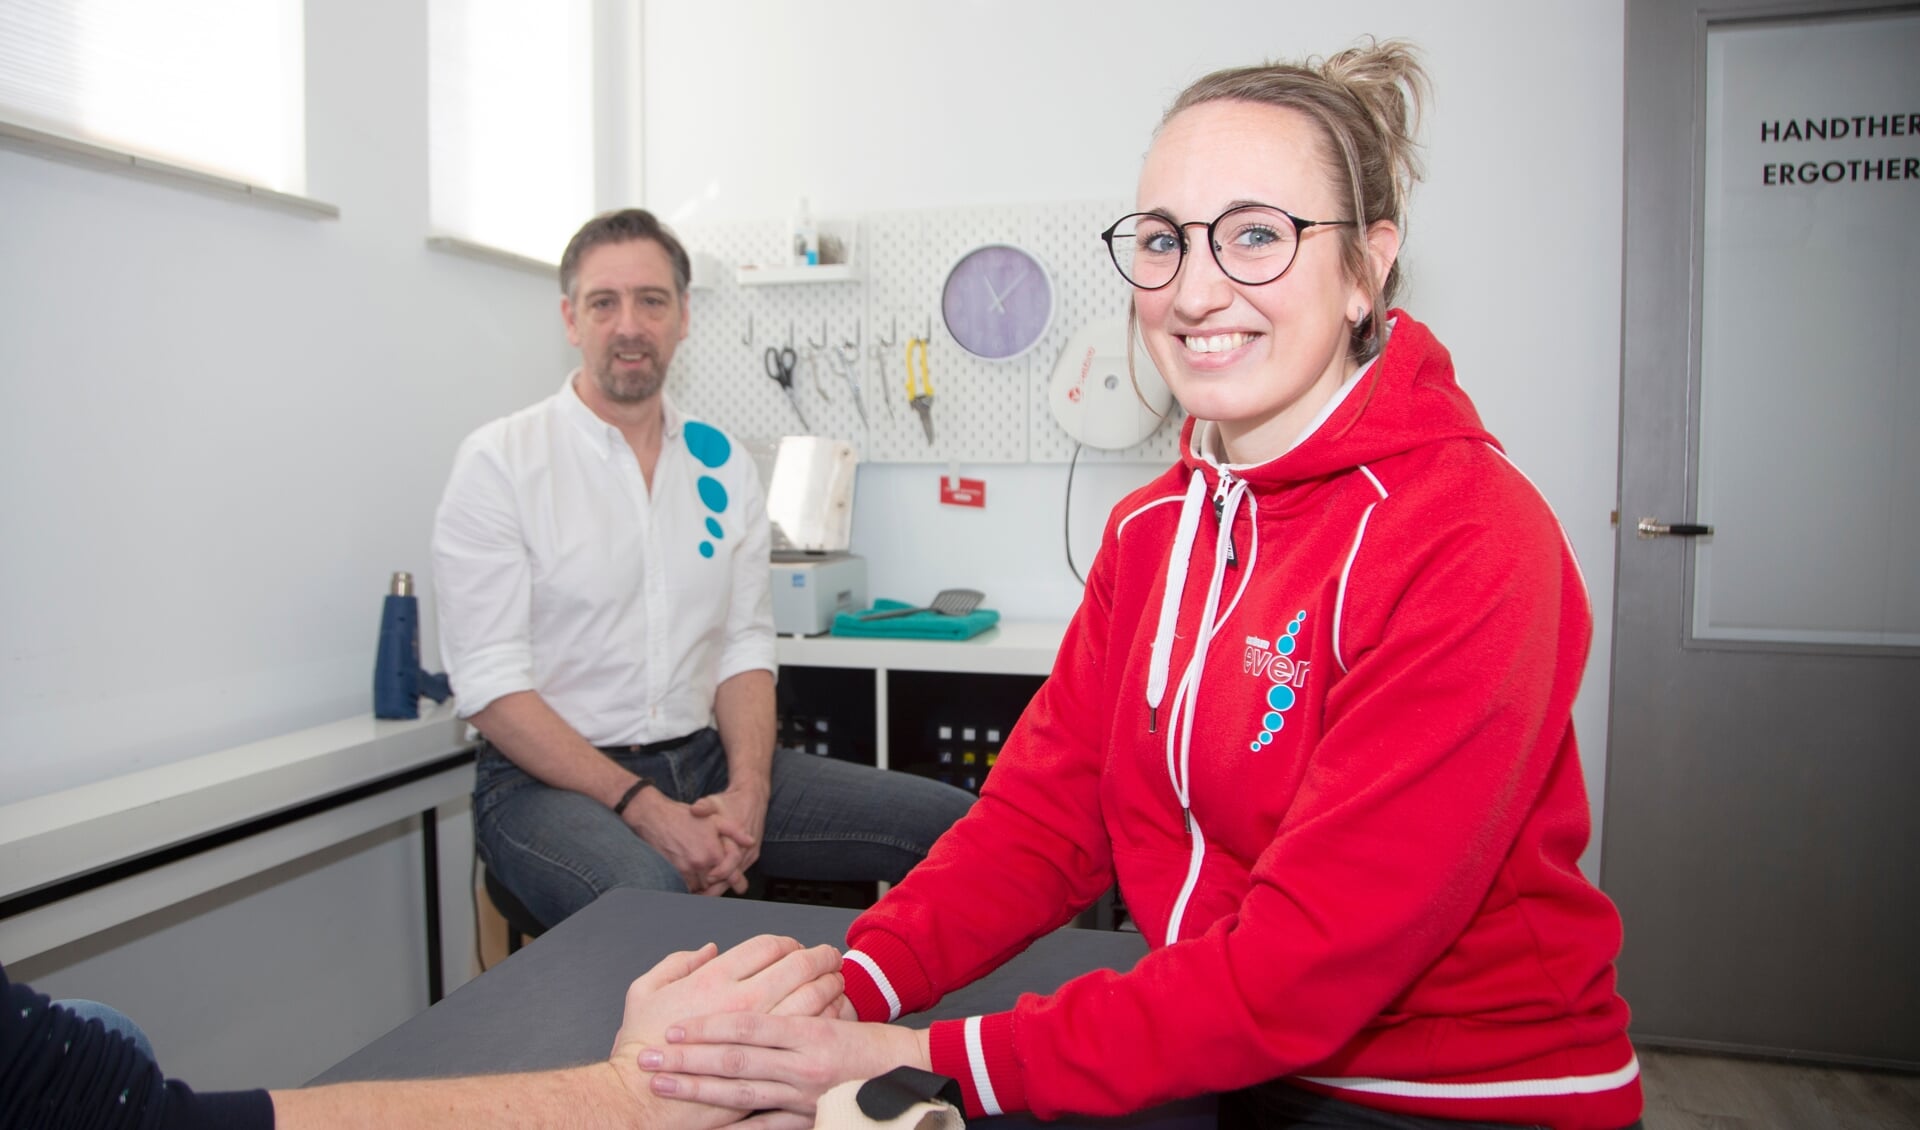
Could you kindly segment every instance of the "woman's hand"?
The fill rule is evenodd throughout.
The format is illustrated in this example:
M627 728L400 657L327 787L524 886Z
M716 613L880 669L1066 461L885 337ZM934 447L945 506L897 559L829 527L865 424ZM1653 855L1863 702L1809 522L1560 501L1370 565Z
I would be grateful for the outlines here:
M712 943L699 950L670 954L628 987L621 1029L616 1036L610 1062L631 1095L653 1101L639 1053L643 1047L660 1045L690 1016L749 1009L754 1016L768 1010L808 1017L839 1008L844 1000L839 951L828 944L807 949L791 938L761 935L721 953ZM731 1121L739 1115L715 1110L720 1122ZM688 1125L713 1123L712 1118L693 1118Z
M810 1117L821 1094L840 1082L874 1077L903 1064L931 1070L926 1032L894 1026L821 1017L733 1013L705 1016L668 1027L665 1043L643 1049L639 1062L644 1069L655 1072L651 1088L655 1095L746 1112L782 1111ZM761 1115L754 1125L784 1126L793 1120Z

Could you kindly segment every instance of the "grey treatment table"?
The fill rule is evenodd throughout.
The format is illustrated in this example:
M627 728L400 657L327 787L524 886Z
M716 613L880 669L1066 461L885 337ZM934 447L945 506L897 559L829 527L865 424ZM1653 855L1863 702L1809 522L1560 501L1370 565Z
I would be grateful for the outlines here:
M605 1058L619 1024L626 986L666 954L717 941L723 948L761 933L785 934L807 944L844 944L845 933L857 912L843 909L624 889L612 891L444 999L312 1080L312 1084L530 1071L588 1063ZM1067 928L1043 938L990 976L950 995L932 1010L904 1019L912 1025L1007 1009L1021 992L1046 992L1090 969L1131 967L1146 951L1137 934ZM1066 1119L1046 1124L1023 1114L971 1121L970 1127L1106 1126L1188 1130L1214 1127L1214 1101L1197 1098L1120 1119Z

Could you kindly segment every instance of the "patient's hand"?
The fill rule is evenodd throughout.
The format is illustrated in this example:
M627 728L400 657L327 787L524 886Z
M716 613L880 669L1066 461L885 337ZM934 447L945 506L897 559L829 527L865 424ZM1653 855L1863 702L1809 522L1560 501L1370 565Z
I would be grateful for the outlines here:
M668 955L628 987L621 1029L615 1037L611 1063L629 1093L645 1105L652 1105L648 1073L639 1069L637 1056L643 1047L664 1045L666 1028L696 1016L728 1012L774 1012L782 1015L815 1016L837 1009L843 997L839 951L826 945L806 949L793 939L763 934L721 953L715 945ZM677 1127L716 1126L739 1118L738 1112L709 1107L706 1112L686 1111L674 1120Z

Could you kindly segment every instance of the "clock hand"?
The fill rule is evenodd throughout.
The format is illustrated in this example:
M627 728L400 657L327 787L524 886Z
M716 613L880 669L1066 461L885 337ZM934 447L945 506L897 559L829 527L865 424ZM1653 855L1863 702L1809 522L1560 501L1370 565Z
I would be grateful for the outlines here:
M990 279L982 274L982 281L989 293L993 308L996 312L1005 313L1002 303L1002 296L995 291Z
M1014 290L1025 281L1028 275L1025 272L1016 278L1009 286L1006 291L999 294L999 298L1003 300L1011 295Z

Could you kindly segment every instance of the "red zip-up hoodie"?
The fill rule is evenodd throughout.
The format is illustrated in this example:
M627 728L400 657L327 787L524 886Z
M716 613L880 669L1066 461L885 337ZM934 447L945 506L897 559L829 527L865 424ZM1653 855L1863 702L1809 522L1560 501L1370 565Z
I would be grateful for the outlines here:
M1221 466L1210 424L1188 422L1182 462L1118 505L1052 673L1010 736L977 804L848 935L847 993L864 1020L918 1011L1000 965L1117 884L1152 950L1129 972L1094 971L1002 1013L932 1026L934 1069L961 1080L969 1113L1114 1114L1275 1079L1365 1105L1425 1116L1613 1130L1640 1116L1639 1075L1612 969L1622 936L1616 909L1576 868L1591 826L1571 717L1593 626L1582 578L1555 516L1482 427L1442 347L1425 327L1397 310L1387 350L1344 387L1292 450L1261 466Z

